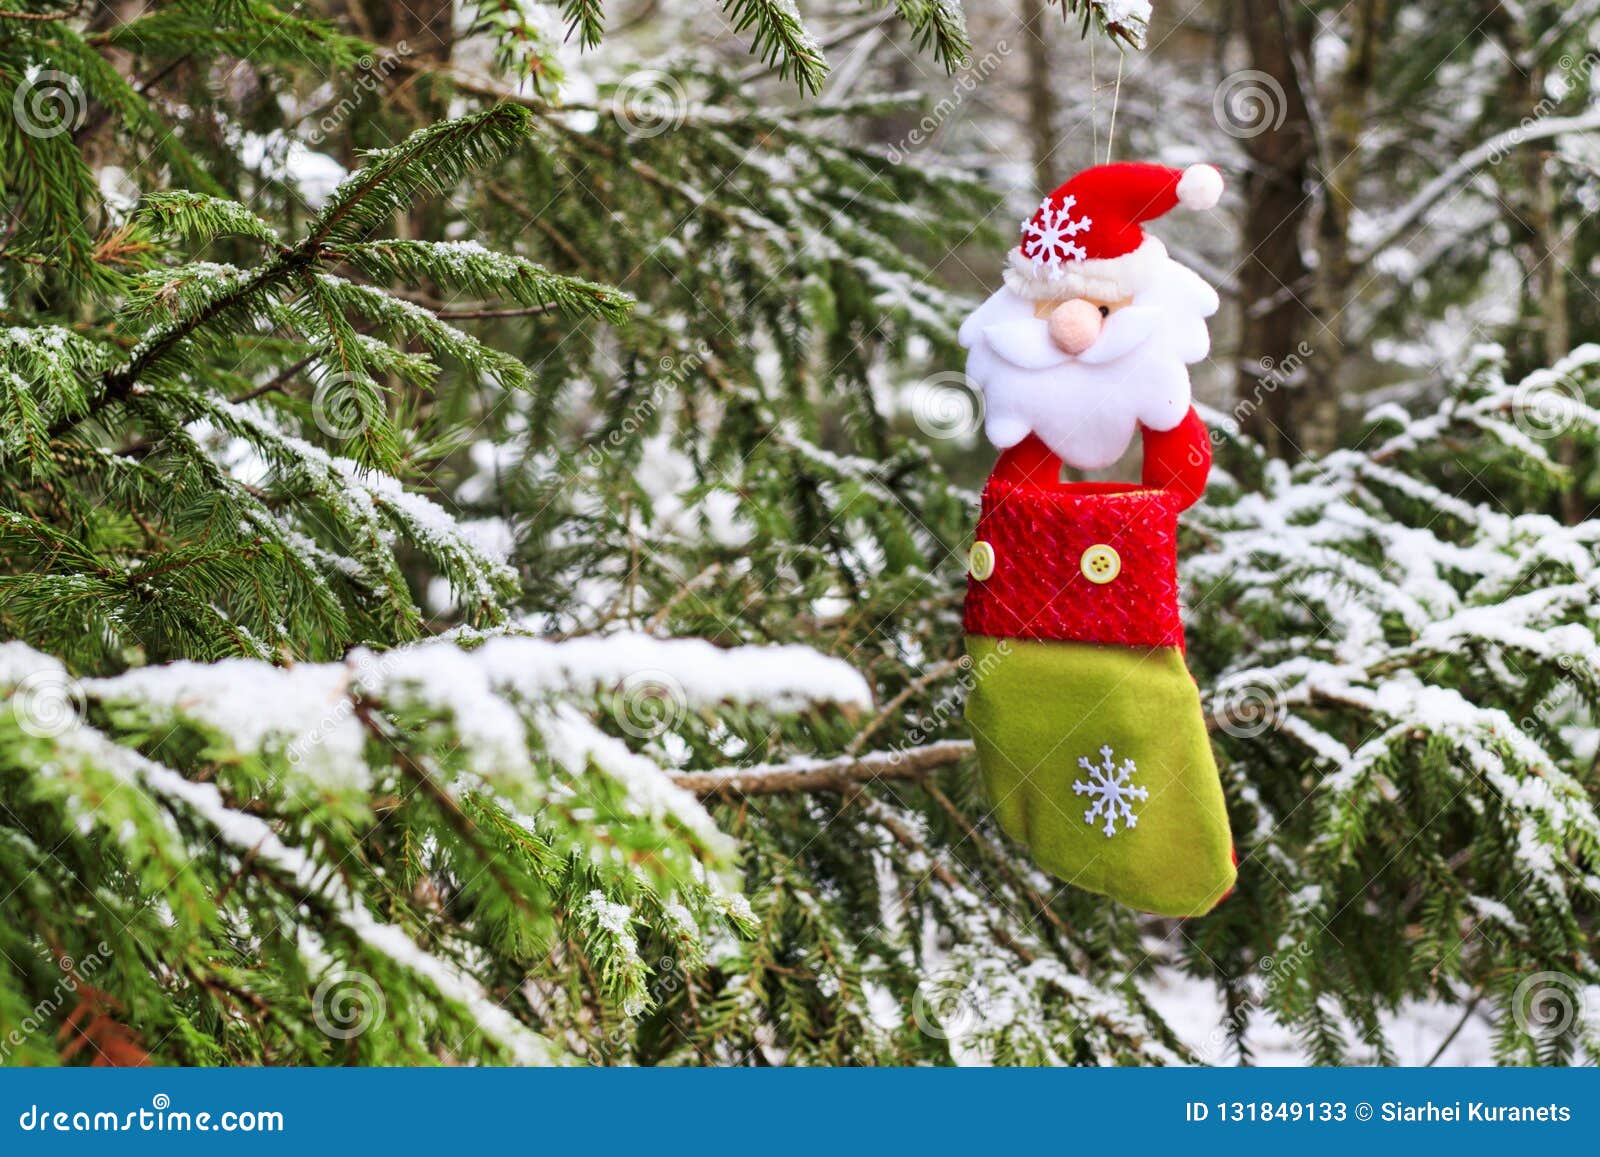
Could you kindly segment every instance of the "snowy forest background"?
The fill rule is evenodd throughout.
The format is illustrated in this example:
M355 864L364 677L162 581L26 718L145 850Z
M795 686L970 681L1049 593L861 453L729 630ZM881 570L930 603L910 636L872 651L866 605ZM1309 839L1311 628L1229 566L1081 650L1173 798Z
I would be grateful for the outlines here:
M0 829L0 1054L8 1064L1589 1063L1600 1053L1600 894L1599 345L1599 1L1085 2L650 0L0 2ZM1223 168L1223 204L1155 229L1223 294L1210 361L1195 368L1220 467L1183 540L1191 661L1204 694L1241 859L1239 891L1203 920L1145 918L1046 878L988 822L960 719L962 566L988 452L953 337L1041 192L1106 156Z

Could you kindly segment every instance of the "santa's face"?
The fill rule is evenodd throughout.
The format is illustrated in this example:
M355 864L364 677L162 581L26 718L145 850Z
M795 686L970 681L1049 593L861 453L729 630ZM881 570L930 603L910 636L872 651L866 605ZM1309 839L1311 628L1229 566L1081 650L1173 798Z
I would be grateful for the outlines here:
M1108 467L1123 454L1140 423L1156 430L1172 429L1185 417L1191 402L1187 365L1203 359L1210 349L1205 320L1218 309L1217 294L1193 272L1164 256L1128 297L1112 299L1085 297L1036 301L1004 287L964 322L958 339L969 352L967 374L984 393L987 437L1001 450L1034 433L1067 464L1085 470Z

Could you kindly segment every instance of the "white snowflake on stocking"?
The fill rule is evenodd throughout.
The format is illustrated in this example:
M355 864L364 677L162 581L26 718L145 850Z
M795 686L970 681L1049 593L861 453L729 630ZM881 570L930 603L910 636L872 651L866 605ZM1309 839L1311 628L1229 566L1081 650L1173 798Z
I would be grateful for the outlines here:
M1094 804L1084 815L1085 823L1093 823L1102 815L1105 820L1103 831L1108 838L1117 834L1117 821L1122 819L1124 830L1137 827L1137 817L1132 810L1132 802L1148 800L1148 789L1132 785L1131 777L1137 770L1134 760L1124 759L1119 766L1114 760L1112 747L1106 745L1098 749L1103 761L1096 766L1086 757L1079 757L1079 766L1090 774L1090 782L1075 780L1072 787L1076 793L1094 796Z
M1047 196L1033 216L1023 224L1023 236L1020 248L1024 257L1031 258L1035 275L1046 269L1053 271L1069 259L1084 260L1087 256L1086 249L1070 239L1092 226L1092 219L1086 215L1074 219L1070 213L1076 202L1075 196L1065 196L1057 208Z

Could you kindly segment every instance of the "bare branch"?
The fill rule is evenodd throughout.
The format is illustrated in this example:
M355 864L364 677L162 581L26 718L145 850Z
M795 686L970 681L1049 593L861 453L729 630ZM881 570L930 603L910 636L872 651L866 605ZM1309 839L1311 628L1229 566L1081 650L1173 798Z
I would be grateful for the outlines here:
M729 800L778 794L844 790L854 785L883 780L908 780L921 778L970 756L975 751L971 740L946 740L902 751L883 751L855 757L847 756L826 760L796 760L783 763L673 775L673 783L703 799Z

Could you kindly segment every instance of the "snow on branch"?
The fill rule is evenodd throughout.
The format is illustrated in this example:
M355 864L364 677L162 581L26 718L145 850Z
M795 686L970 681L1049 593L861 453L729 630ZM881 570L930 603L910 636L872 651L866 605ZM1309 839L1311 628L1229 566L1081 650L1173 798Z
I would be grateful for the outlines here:
M276 665L248 659L154 665L107 677L74 679L61 662L18 642L0 644L0 743L35 795L59 805L83 837L115 850L180 913L206 926L247 918L273 933L290 917L260 915L264 889L288 912L309 909L316 916L288 950L313 980L355 952L388 984L420 985L445 1021L475 1025L494 1043L490 1056L544 1064L565 1054L487 992L465 943L438 943L410 913L410 883L340 861L342 833L408 840L407 868L454 895L474 917L472 932L530 951L599 914L602 924L583 933L602 990L628 1015L639 1015L658 999L650 978L661 957L640 955L649 937L668 934L680 959L694 959L730 931L747 936L760 924L728 874L736 848L693 792L674 783L658 753L686 749L679 733L723 732L719 717L749 717L754 735L774 734L788 715L860 712L873 704L868 684L849 664L800 646L716 647L707 642L628 634L566 640L466 633L382 652L358 650L342 662Z
M295 755L311 775L344 777L354 773L363 738L351 706L354 698L409 710L431 707L453 720L461 747L475 770L487 776L514 775L526 767L527 740L522 707L611 696L614 709L626 712L628 695L664 697L673 711L739 704L784 713L826 704L852 709L871 707L871 694L863 677L846 663L800 646L718 648L703 640L665 640L637 633L555 641L516 635L495 636L470 649L450 640L432 640L384 652L357 650L344 663L300 664L286 668L244 659L208 664L186 662L136 669L119 676L82 681L83 692L93 699L126 705L139 704L159 713L186 717L214 729L241 752L283 751Z
M303 849L287 844L265 820L229 803L215 784L196 782L86 724L63 698L55 699L56 714L43 729L36 713L29 726L49 731L59 775L70 769L103 771L133 791L152 795L189 819L200 821L220 842L246 861L270 872L303 903L314 901L327 909L335 921L374 952L424 979L443 998L461 1005L475 1024L502 1043L517 1064L550 1063L553 1054L550 1043L515 1020L472 978L454 964L423 949L404 930L379 920L352 894L339 873L323 871ZM37 695L41 686L70 687L72 682L60 663L19 643L0 644L0 683L10 694ZM235 709L236 733L260 734L260 729L244 721L252 702ZM239 675L246 660L211 668L222 680ZM262 684L231 685L235 700L244 691L260 692ZM130 825L123 825L129 838L137 834ZM16 713L20 721L29 709L26 705ZM195 686L191 669L186 686ZM315 973L319 961L307 959Z
M1466 443L1488 448L1490 463L1472 476L1477 487L1524 486L1556 469L1562 438L1594 442L1593 399L1600 387L1600 347L1581 347L1555 366L1508 383L1501 350L1483 346L1436 410L1415 418L1389 405L1374 412L1375 448L1341 450L1317 462L1269 469L1259 492L1216 495L1193 514L1211 548L1186 563L1186 575L1203 589L1195 605L1204 632L1244 631L1252 641L1211 679L1214 733L1227 751L1264 743L1294 752L1322 775L1317 794L1319 845L1336 857L1370 831L1370 811L1395 793L1394 776L1438 776L1446 798L1496 830L1479 835L1479 847L1507 849L1514 870L1549 898L1586 885L1566 870L1567 847L1600 845L1600 819L1583 783L1596 746L1595 712L1600 703L1600 640L1592 610L1600 593L1600 534L1592 521L1568 526L1536 509L1512 513L1467 495L1454 479Z
M1362 239L1354 260L1357 265L1365 263L1396 241L1406 229L1424 215L1434 204L1468 179L1483 165L1497 163L1509 152L1533 142L1600 129L1600 108L1573 117L1547 117L1517 126L1496 134L1462 155L1420 190L1404 205L1372 227L1370 235Z

